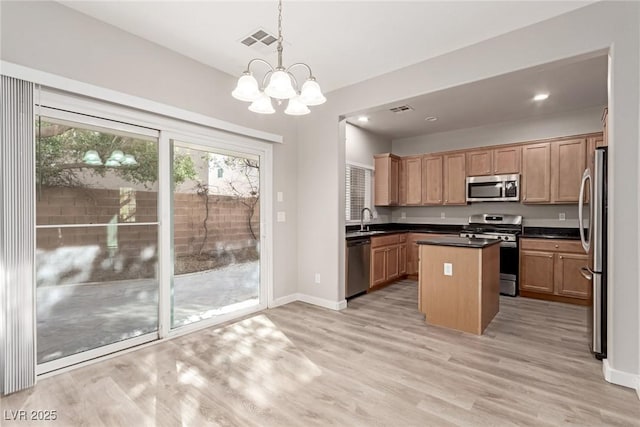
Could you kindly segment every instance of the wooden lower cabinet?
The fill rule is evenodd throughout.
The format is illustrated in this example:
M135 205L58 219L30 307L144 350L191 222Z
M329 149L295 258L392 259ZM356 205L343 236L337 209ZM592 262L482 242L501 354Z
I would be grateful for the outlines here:
M520 294L524 297L528 297L558 301L583 305L591 304L591 282L583 277L579 269L590 264L590 256L584 253L580 242L567 240L522 238L520 242Z
M370 288L381 286L406 276L407 264L407 239L406 234L393 234L377 237L372 237L371 244Z

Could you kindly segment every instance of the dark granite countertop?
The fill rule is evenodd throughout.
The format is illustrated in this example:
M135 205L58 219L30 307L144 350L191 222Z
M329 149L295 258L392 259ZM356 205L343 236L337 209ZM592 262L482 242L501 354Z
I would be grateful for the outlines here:
M523 233L519 236L522 238L531 238L554 239L580 240L579 228L542 227L524 227Z
M369 224L369 232L359 232L360 226L358 225L350 225L346 227L346 239L353 239L363 237L367 237L379 235L411 232L412 233L439 234L447 234L458 235L463 226L454 224L415 224L393 223L389 223L385 224Z
M420 245L427 245L450 246L481 249L494 244L499 244L501 240L493 239L473 239L454 236L443 236L439 237L427 237L423 240L416 241Z

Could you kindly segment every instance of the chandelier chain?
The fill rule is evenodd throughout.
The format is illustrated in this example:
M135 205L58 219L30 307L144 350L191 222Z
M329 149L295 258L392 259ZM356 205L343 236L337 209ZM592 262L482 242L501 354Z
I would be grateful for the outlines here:
M278 11L278 42L281 43L283 42L282 31L282 0L279 0Z

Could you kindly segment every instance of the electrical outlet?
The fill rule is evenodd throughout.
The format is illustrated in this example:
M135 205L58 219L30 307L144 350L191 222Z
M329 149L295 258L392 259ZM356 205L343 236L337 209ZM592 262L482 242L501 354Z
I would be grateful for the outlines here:
M320 275L320 273L315 273L315 282L316 284L320 284L321 280Z
M441 212L440 214L440 218L443 219L447 218L446 217L445 212Z
M559 221L565 221L566 219L566 214L564 212L560 212L562 213L559 213Z
M282 211L278 211L277 214L277 222L286 222L286 212Z
M402 211L401 214L401 219L406 219L406 212Z
M452 263L444 263L444 275L447 276L452 276Z
M378 218L378 214L376 210L373 210L373 219L377 219Z

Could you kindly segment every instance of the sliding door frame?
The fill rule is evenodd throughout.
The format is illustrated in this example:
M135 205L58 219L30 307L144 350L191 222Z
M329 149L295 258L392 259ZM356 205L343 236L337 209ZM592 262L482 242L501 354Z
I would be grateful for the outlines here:
M224 136L197 132L201 129L186 129L179 131L162 131L160 137L162 154L160 163L163 170L171 172L171 160L172 146L176 142L207 150L224 150L258 156L260 160L260 195L259 199L260 213L260 286L258 305L174 328L171 327L171 281L173 277L173 193L170 173L165 184L170 191L164 193L161 200L162 229L160 234L168 239L162 241L163 248L162 277L167 283L161 283L161 299L165 302L160 304L160 337L175 337L218 324L249 314L266 309L273 301L272 260L273 243L271 238L272 234L272 201L273 197L272 182L273 170L272 145L245 138L234 138L230 140Z

